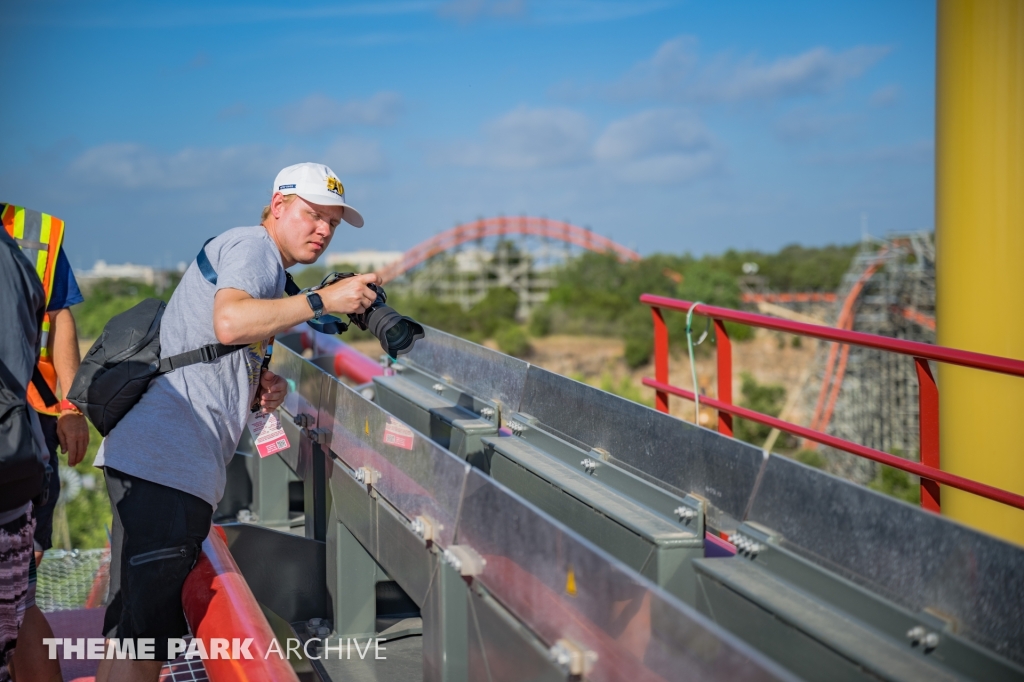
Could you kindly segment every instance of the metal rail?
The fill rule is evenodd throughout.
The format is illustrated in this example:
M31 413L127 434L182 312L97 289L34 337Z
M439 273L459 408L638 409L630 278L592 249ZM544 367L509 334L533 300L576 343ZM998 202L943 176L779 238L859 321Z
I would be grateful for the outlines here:
M928 361L936 361L1024 378L1024 362L1013 359L800 322L698 303L697 313L711 318L716 329L718 399L702 397L702 401L716 409L719 415L718 431L726 435L732 436L732 417L736 416L770 426L816 442L885 464L921 477L921 507L934 512L940 511L940 483L1024 510L1024 496L940 471L938 389ZM919 387L920 464L913 462L808 428L734 405L732 398L732 349L725 322L731 322L839 343L893 352L912 357L916 365ZM656 409L667 414L669 394L694 400L693 392L669 384L669 337L661 309L689 312L694 302L643 293L639 301L651 307L654 327L655 379L644 378L642 383L656 390Z

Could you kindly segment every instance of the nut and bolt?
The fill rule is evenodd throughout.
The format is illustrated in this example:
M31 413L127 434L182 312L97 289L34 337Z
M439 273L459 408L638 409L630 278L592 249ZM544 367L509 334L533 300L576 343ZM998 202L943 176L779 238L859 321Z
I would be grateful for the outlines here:
M495 410L490 407L483 407L480 411L480 415L484 418L489 420L494 418L495 414Z
M589 458L585 458L580 463L586 473L593 474L596 469L596 463L593 459Z
M294 424L295 424L301 428L305 428L312 425L313 419L312 415L305 413L294 415L293 420Z
M693 519L697 517L698 513L697 511L691 508L683 506L680 506L673 511L679 517L681 521L687 521Z
M906 634L907 639L910 640L912 647L921 644L927 652L936 648L940 641L940 637L938 633L934 632L929 632L922 626L915 626L909 630Z
M521 436L526 429L526 425L514 420L507 422L507 428L516 436Z
M753 539L739 534L734 534L731 539L732 543L735 545L740 553L749 555L752 557L765 549L765 546Z
M439 395L443 393L444 389L445 388L443 384L439 383L435 383L434 385L433 383L432 389Z

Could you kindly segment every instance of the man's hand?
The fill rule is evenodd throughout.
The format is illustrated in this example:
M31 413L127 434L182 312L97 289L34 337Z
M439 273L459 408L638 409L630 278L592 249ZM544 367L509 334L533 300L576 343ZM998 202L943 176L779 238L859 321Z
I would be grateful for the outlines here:
M57 420L57 433L61 452L68 454L68 464L73 467L83 460L89 441L89 427L83 414L71 411L66 411Z
M355 314L364 312L376 299L377 293L367 286L371 283L379 285L383 282L377 273L369 273L354 276L341 280L318 291L324 305L325 313L336 315L345 314Z
M282 404L287 392L287 381L282 377L277 375L269 370L264 370L261 375L260 380L260 405L262 413L269 413L275 410Z

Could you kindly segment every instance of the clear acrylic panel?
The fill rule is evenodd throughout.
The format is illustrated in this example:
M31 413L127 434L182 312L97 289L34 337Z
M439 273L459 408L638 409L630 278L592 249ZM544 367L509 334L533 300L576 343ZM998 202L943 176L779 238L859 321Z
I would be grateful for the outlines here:
M550 645L564 637L598 656L586 678L595 682L628 680L635 682L666 680L749 680L792 679L784 671L686 605L529 504L497 482L474 470L467 481L456 541L473 547L487 561L482 574L476 577L499 601Z
M781 534L784 546L913 611L929 610L956 619L958 634L1024 665L1024 549L895 499L773 454L752 505L749 519Z
M503 354L427 326L425 337L417 342L409 354L400 358L439 377L444 377L480 398L500 402L506 411L518 411L529 366L526 362Z
M524 390L520 410L537 418L544 425L592 447L606 450L617 464L622 464L644 478L682 494L693 493L708 500L708 522L718 530L732 530L742 520L764 460L761 450L744 443L535 366L530 366Z
M288 383L288 393L282 406L288 414L293 416L301 413L299 388L301 383L303 372L308 370L303 368L311 364L293 350L279 343L275 343L269 368L276 374L283 377ZM315 407L315 403L308 406Z
M333 377L326 377L325 391L335 391L333 396L325 395L324 404L334 401L333 424L324 424L331 432L330 450L348 466L357 469L364 466L379 472L380 476L374 485L381 496L408 518L422 515L431 519L437 531L437 541L443 546L451 544L455 532L459 504L470 465L404 424Z

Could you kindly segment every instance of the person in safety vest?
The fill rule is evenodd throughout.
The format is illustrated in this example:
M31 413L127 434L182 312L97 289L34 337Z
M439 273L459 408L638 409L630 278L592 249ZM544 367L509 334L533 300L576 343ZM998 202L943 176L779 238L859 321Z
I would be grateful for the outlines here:
M43 379L53 395L58 395L58 383L63 394L69 389L80 364L80 352L75 322L70 307L84 300L63 249L64 223L61 219L26 208L0 203L0 218L8 235L12 237L33 266L43 286L46 310L40 335L36 380ZM85 416L67 400L47 405L34 383L29 383L26 401L37 413L50 457L49 495L45 504L33 509L36 524L34 534L34 562L38 566L45 550L52 547L53 516L60 489L57 448L68 455L68 464L73 467L83 459L88 445L89 431ZM22 665L22 671L29 667L44 672L40 667L55 667L59 675L59 662L50 662L41 639L54 636L41 611L34 604L26 612L20 636L22 645L17 658L32 661L30 666Z

